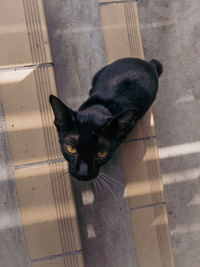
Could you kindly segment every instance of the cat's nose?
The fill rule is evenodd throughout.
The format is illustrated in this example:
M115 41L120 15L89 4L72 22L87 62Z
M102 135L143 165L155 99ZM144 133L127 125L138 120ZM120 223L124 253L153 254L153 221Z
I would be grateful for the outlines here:
M87 163L83 162L82 161L79 167L79 171L78 169L77 174L79 177L84 177L82 178L86 177L87 179L88 173L88 167Z

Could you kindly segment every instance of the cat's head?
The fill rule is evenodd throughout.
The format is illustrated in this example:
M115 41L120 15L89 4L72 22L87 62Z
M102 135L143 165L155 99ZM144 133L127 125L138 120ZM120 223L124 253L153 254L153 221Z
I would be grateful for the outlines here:
M131 123L134 119L135 115L135 110L130 110L111 117L107 110L102 110L104 107L100 107L101 111L89 108L81 111L74 111L69 108L56 97L51 95L50 97L50 101L55 117L54 123L57 128L61 148L64 158L69 162L69 171L71 175L79 180L87 181L96 178L99 172L100 167L108 161L112 155L115 149L122 141L126 136L131 127Z

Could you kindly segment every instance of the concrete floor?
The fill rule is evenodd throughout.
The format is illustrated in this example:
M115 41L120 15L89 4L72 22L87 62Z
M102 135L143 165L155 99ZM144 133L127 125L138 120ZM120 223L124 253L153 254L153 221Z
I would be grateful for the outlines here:
M171 0L138 0L140 18L145 56L148 59L155 57L163 63L164 69L164 73L160 82L160 88L157 100L153 107L160 158L166 199L169 216L170 227L176 267L198 267L200 260L200 149L200 118L199 114L200 106L200 82L199 78L200 46L200 4L198 0L191 1L183 0L169 1Z
M29 267L29 262L25 245L22 227L21 226L21 220L19 212L17 195L16 190L15 183L13 179L13 170L12 163L10 157L5 124L3 111L2 107L1 98L0 101L0 267Z
M200 260L200 140L200 132L199 128L200 122L199 112L200 104L199 78L200 36L200 5L198 0L189 1L183 0L172 1L168 0L138 0L140 18L145 55L147 59L154 58L158 59L164 64L164 73L160 82L160 89L157 100L153 107L156 125L156 129L167 204L176 267L198 267ZM99 17L98 0L50 1L45 0L48 16L47 16L51 38L55 38L52 45L58 85L60 96L73 107L77 107L86 96L92 76L106 62ZM0 266L7 267L28 267L29 263L23 237L18 209L15 187L12 177L12 172L6 138L4 121L2 118L0 128L1 135L0 148L0 177L1 181L0 192L0 211L5 216L0 216ZM109 255L107 263L115 261L115 266L136 266L134 260L134 247L125 230L130 225L128 219L122 222L117 220L117 213L113 213L117 203L107 206L109 199L103 199L101 203L102 210L97 214L91 208L86 215L80 205L80 218L84 216L94 224L98 234L102 255ZM83 89L80 99L74 99L74 95L68 96L64 93L66 88L73 85L73 93L77 86ZM100 265L94 264L98 267L109 266L105 264L97 249L95 254L89 254L86 259L88 263L87 267L92 266L92 258L98 257ZM98 232L99 223L94 218L98 215L108 216L110 224L104 226L103 232ZM118 206L122 216L126 218L127 204L122 202ZM117 251L122 256L116 259L110 246L114 239ZM85 239L85 246L92 252L91 248L96 249L93 242L88 243ZM128 240L122 250L118 245L120 241ZM70 64L75 64L76 73L71 72L69 68ZM121 235L116 237L115 232L120 225ZM78 202L80 195L75 185L75 191ZM117 153L110 167L118 160ZM87 230L83 224L81 230L83 234ZM56 18L62 21L59 26L56 22ZM120 189L116 192L116 196L120 195ZM0 113L3 119L3 112L0 108ZM105 207L110 213L105 213ZM73 26L69 30L69 25ZM77 28L82 30L77 32ZM81 20L77 19L81 16Z
M106 56L104 46L103 34L100 21L99 6L98 0L83 0L63 1L59 0L50 2L45 0L46 13L54 64L58 94L63 101L72 108L77 109L83 101L87 98L91 84L92 78L97 71L106 64ZM117 187L112 188L114 196L109 192L102 188L103 192L98 192L93 205L84 205L82 197L88 199L84 202L92 202L93 194L95 193L93 183L77 183L72 179L75 194L78 214L86 267L104 267L119 267L123 266L130 267L136 267L136 258L132 235L130 235L131 229L129 210L127 200L123 198L124 186L121 166L118 151L117 151L111 161L105 168L109 177L117 177L119 183ZM90 232L94 233L92 239Z

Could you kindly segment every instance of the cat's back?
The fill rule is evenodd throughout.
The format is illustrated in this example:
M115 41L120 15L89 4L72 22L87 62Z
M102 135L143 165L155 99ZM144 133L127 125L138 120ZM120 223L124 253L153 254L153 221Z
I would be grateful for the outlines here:
M95 86L99 87L103 85L107 85L110 87L114 86L118 84L125 79L129 78L133 81L140 78L147 78L151 79L156 78L156 72L154 66L150 63L141 59L135 58L124 58L116 61L110 64L106 67L104 69L97 79L96 84Z
M128 108L132 108L133 106L140 105L140 100L142 97L144 101L147 96L149 100L153 100L156 94L158 86L158 76L156 72L156 68L150 63L141 59L135 58L124 58L116 61L110 64L106 68L105 66L102 72L101 72L94 85L93 92L92 94L97 96L105 100L113 102L121 109Z

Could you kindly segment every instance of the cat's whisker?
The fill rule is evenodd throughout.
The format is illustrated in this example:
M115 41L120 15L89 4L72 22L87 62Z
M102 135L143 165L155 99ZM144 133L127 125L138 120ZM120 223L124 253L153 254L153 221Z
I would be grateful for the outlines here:
M119 181L115 179L113 179L113 178L108 176L103 173L100 172L99 174L105 178L105 179L109 181L114 185L116 186L121 185L121 186L124 184Z
M118 185L113 183L112 181L108 180L104 177L100 177L108 184L109 182L111 185L112 186L116 186L114 187L118 188Z
M100 175L108 179L116 181L114 179L101 172L100 171Z
M100 175L102 178L114 186L118 187L119 185L114 182L114 181L109 179L108 177L102 176Z
M114 193L113 192L111 188L106 181L107 180L102 179L102 182L104 182L106 186L110 191L110 192Z
M96 193L97 193L97 189L96 184L94 179L92 180L93 182L94 188Z
M95 185L96 194L97 200L97 204L99 202L100 192L98 184L96 179L93 179L93 181Z
M103 192L100 181L97 179L95 179L98 187L99 189L100 194L103 196Z
M122 182L119 181L113 178L102 173L102 175L108 179L121 185L123 185Z
M101 177L97 177L100 178L98 180L99 188L101 189L102 195L103 197L104 187L107 191L107 187L106 189L104 182L103 184L102 179Z
M99 185L102 185L102 187L107 189L102 181L102 178L101 177L97 177L99 178L98 183L99 181Z
M102 178L104 177L99 177L102 183L103 185L104 183L104 187L107 188L108 191L111 192L111 193L116 201L116 198L113 191L106 181Z
M115 196L113 192L113 191L106 181L103 179L102 180L102 181L108 189L109 193L110 191L112 195L115 200Z
M97 197L98 199L98 194L95 180L93 178L92 182L93 182L95 194Z
M122 183L118 183L114 180L107 179L107 183L108 182L114 186L118 189L122 187L124 185ZM105 179L106 179L106 178L105 177Z

